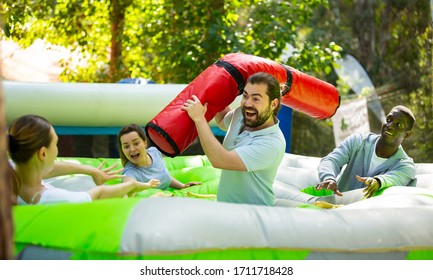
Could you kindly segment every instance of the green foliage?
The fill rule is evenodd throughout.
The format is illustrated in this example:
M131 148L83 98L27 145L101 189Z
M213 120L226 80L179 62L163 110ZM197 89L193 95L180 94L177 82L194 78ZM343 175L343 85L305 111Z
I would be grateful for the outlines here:
M301 69L305 72L315 73L315 76L326 80L327 76L332 74L333 70L331 62L332 62L341 57L342 48L334 42L330 42L328 46L324 49L317 45L313 45L307 41L303 46L303 50L301 52L295 51L292 57L289 57L288 64L297 69Z
M78 64L71 61L64 61L65 66L69 66L63 74L64 81L100 82L123 76L150 78L161 83L189 83L203 70L227 53L240 52L248 53L278 61L288 42L296 48L295 58L283 62L302 71L329 74L331 70L331 63L341 49L334 43L312 44L304 41L298 34L306 34L302 29L317 8L327 6L327 0L294 0L290 1L272 0L235 0L231 1L217 0L212 1L148 0L85 0L77 1L71 0L43 1L5 0L2 4L2 14L5 24L4 35L18 42L23 46L28 46L38 37L54 44L64 46L81 54L82 61ZM110 49L115 44L122 50L117 55ZM113 27L118 29L114 35Z
M244 52L278 61L287 43L296 44L297 27L303 25L316 7L326 4L326 1L259 1L255 0L241 1L220 1L196 1L185 3L178 1L157 1L143 6L138 9L130 9L128 18L135 18L135 21L129 21L126 34L129 39L124 41L129 46L130 52L128 62L130 73L134 76L144 69L146 75L159 82L182 83L189 83L201 72L225 54L236 52ZM328 68L332 61L326 60ZM136 14L139 11L141 18Z

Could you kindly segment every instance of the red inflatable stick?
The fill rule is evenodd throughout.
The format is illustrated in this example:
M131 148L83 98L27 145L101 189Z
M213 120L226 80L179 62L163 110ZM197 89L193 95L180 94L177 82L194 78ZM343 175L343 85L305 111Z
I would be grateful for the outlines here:
M276 77L279 82L286 85L286 89L280 103L319 119L328 118L332 116L338 108L340 99L336 88L325 82L312 77L289 67L267 59L247 54L237 53L227 55L206 69L191 82L183 91L146 125L146 132L148 137L163 154L173 157L183 152L197 137L197 132L194 124L186 112L180 109L187 99L191 99L191 95L196 95L203 104L207 103L207 111L205 117L208 122L219 112L232 103L238 94L242 93L247 79L250 75L259 72L266 72Z
M288 66L283 66L290 70L292 81L289 91L281 97L281 103L296 110L304 113L314 118L321 119L331 118L334 115L340 104L340 97L337 89L333 85L299 71Z

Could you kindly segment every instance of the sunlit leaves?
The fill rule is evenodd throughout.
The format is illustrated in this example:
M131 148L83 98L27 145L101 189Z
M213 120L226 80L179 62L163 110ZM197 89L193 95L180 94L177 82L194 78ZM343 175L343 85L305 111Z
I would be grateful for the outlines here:
M111 31L110 4L114 3L125 10L124 28L120 38L122 49L118 71L132 77L150 78L161 83L189 83L203 70L227 53L238 52L249 53L278 61L287 43L294 45L299 52L289 61L302 71L329 73L332 61L340 51L327 44L311 46L300 38L301 30L316 8L328 6L326 0L294 0L290 1L264 0L227 1L221 0L206 1L202 0L189 1L171 0L164 1L138 0L87 0L75 1L71 0L43 1L5 0L2 5L6 23L4 31L5 35L18 41L24 46L28 46L37 38L43 38L49 42L80 51L87 60L84 67L66 70L63 76L66 81L107 81L109 77L110 45L112 36Z

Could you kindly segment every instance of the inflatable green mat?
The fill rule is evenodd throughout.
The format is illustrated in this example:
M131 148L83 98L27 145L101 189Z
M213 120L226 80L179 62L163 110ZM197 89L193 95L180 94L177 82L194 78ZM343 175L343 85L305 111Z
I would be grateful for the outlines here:
M144 193L137 197L125 199L107 199L88 203L21 206L14 206L13 212L16 255L18 259L148 259L169 260L186 259L238 260L265 259L433 259L433 191L427 189L395 187L380 196L332 210L320 210L225 203L188 196L185 191L167 190L175 197L152 197L150 193ZM194 192L200 194L215 194L221 170L212 167L204 156L165 158L170 173L182 182L201 181L203 185L195 186ZM75 184L92 185L87 176L55 178L59 187ZM104 159L62 158L66 160L97 166ZM106 166L116 163L117 159L107 159ZM294 174L283 174L291 179Z

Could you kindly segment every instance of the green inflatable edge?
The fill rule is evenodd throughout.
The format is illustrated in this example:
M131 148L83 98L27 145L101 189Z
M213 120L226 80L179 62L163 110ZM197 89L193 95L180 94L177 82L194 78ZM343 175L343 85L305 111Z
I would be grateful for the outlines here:
M126 223L131 212L140 199L112 199L100 200L88 203L81 203L81 205L64 203L60 204L44 205L18 206L13 206L13 212L16 252L17 255L25 246L32 245L52 248L67 251L74 251L74 248L79 248L84 252L100 252L111 254L119 250L120 242ZM48 221L56 221L54 229ZM38 236L38 243L33 243L34 236ZM17 217L26 217L22 220ZM113 228L119 230L113 232Z

